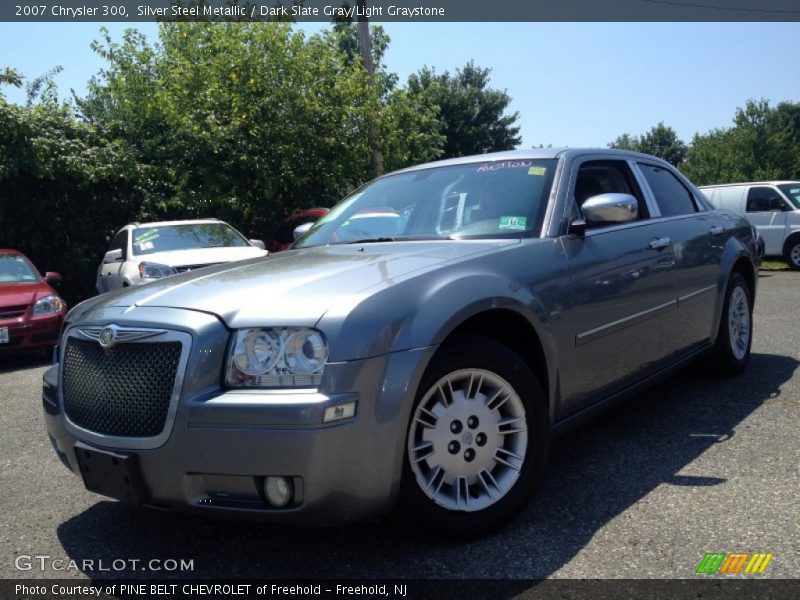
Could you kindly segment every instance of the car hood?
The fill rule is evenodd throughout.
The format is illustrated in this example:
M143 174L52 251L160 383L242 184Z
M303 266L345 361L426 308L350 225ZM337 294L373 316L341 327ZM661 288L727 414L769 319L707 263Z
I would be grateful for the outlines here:
M134 260L141 262L151 262L170 266L203 265L229 262L266 256L266 251L250 246L245 247L214 247L136 255L130 257Z
M48 285L42 282L34 282L30 283L4 283L0 284L0 307L19 306L32 304L37 299L55 293Z
M264 258L228 265L221 265L193 273L186 273L115 293L105 301L92 302L91 308L125 307L167 307L194 310L215 314L231 327L286 325L313 326L333 304L344 302L352 303L380 288L392 285L408 277L475 254L481 254L519 243L518 239L503 240L406 242L330 246L293 250Z

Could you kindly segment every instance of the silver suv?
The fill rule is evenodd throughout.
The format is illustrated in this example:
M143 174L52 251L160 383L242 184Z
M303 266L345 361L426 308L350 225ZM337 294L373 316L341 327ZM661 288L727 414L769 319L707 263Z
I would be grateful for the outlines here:
M792 269L800 270L800 181L769 181L761 182L703 186L699 188L706 196L711 204L717 208L734 211L745 215L765 241L765 256L783 257Z
M149 506L209 514L231 513L284 522L331 522L385 512L397 502L424 526L458 536L480 534L504 524L525 506L544 470L551 438L706 353L722 373L741 373L749 359L757 276L755 231L740 214L712 209L694 186L667 163L650 156L614 150L538 149L461 158L418 166L381 177L357 190L321 219L288 252L184 274L88 300L68 313L56 365L44 374L45 424L59 458L94 492Z

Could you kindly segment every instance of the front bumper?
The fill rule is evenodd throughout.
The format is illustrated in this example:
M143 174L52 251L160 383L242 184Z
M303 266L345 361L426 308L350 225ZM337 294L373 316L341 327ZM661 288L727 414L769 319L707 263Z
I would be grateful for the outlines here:
M63 318L62 314L31 318L26 316L25 318L4 321L0 321L0 327L7 327L9 331L9 342L0 344L0 353L4 353L41 348L54 347L58 342L59 332Z
M81 434L67 424L60 395L57 366L48 370L44 375L43 404L46 427L59 458L77 475L80 471L75 448L76 443L107 450L136 454L148 498L146 503L154 507L202 513L236 515L265 520L325 524L383 513L392 507L399 487L406 431L416 384L434 349L430 348L389 354L364 360L328 365L320 390L228 390L194 386L188 377L166 441L157 448L120 450ZM266 502L260 488L266 476L289 477L294 483L295 497L287 508L273 508ZM356 400L355 417L330 424L322 423L325 408ZM190 358L186 373L192 373L194 356Z

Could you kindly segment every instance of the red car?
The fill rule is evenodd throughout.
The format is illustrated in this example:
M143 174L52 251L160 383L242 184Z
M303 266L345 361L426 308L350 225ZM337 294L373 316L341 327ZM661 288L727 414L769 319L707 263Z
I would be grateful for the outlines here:
M266 247L269 252L273 253L288 250L294 242L294 229L299 226L308 223L314 223L329 212L329 208L312 208L300 212L294 213L283 221L277 228L273 234Z
M48 283L58 283L61 279L61 275L48 271L43 278L35 266L21 253L15 250L0 249L0 354L22 350L42 349L47 350L57 344L60 329L66 310L66 304Z

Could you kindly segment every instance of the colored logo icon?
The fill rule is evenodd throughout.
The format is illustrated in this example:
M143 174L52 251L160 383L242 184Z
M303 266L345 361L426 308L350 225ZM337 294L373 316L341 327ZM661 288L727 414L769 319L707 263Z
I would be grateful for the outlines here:
M716 553L706 553L696 571L697 574L737 574L742 572L746 574L763 574L774 555L771 553L751 553L747 552L731 553L718 552Z

